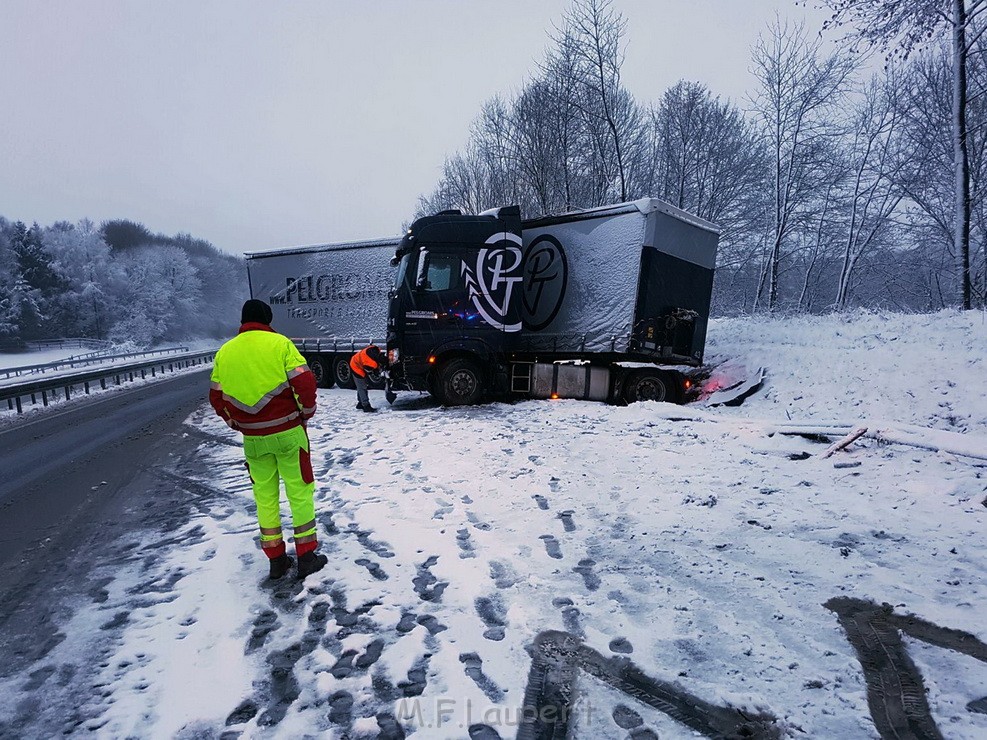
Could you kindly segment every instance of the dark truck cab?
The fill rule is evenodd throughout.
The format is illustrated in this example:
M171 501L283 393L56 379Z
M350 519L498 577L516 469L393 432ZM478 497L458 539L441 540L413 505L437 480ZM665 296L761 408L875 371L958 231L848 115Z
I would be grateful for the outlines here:
M691 380L676 367L702 365L718 235L716 227L653 198L522 222L517 205L471 215L448 211L416 220L400 241L393 262L398 269L389 300L387 343L391 389L427 391L449 405L473 404L489 397L581 398L623 403L647 399L681 402L687 399Z

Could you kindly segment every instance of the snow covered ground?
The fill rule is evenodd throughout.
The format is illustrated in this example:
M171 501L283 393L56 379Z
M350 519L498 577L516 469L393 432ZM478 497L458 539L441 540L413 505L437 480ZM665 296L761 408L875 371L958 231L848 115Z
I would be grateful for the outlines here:
M67 348L15 353L0 352L0 370L17 367L35 366L54 362L87 353L91 351L80 347Z
M711 410L698 421L668 421L670 406L643 403L624 408L568 400L447 410L410 395L374 416L357 413L352 391L320 391L320 409L310 431L316 476L319 532L330 566L304 582L265 583L266 561L256 545L251 494L236 436L204 407L186 421L186 433L201 441L197 463L173 484L186 493L193 515L177 530L141 535L129 568L107 567L100 597L80 606L34 680L0 685L8 709L22 692L43 690L102 633L114 635L96 664L93 686L65 727L109 736L208 737L227 731L247 737L514 737L519 710L569 693L570 738L693 737L704 720L747 721L756 736L878 738L861 661L839 619L866 625L908 616L969 634L886 630L880 647L893 654L900 640L924 681L932 719L947 738L987 736L987 657L974 643L987 641L987 507L987 466L972 459L864 440L824 460L825 443L767 433L767 422L879 418L987 437L987 403L983 389L987 333L982 315L945 313L929 317L867 315L768 321L720 320L710 328L710 354L768 366L767 387L741 407Z

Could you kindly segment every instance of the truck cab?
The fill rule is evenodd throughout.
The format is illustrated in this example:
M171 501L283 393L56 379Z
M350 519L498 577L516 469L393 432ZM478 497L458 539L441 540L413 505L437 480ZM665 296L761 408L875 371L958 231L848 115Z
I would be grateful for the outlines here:
M616 402L651 400L683 402L693 382L677 366L699 367L702 363L718 236L716 227L657 199L648 199L523 221L516 205L471 215L449 210L416 220L398 245L392 264L398 268L389 299L387 340L391 389L427 391L447 405L475 404L486 397L578 398Z
M521 330L520 291L523 258L520 210L515 206L473 216L447 211L417 220L403 237L394 257L397 268L394 288L390 294L387 344L393 389L427 391L442 398L464 403L476 403L487 389L506 387L507 375L503 358L511 352L513 340Z

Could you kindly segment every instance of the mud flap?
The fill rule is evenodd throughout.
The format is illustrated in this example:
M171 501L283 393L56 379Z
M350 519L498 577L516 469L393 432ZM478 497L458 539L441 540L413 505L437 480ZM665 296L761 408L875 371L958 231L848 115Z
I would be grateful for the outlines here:
M392 390L391 386L390 379L387 379L385 387L385 397L389 405L393 405L393 404L397 397L396 393Z

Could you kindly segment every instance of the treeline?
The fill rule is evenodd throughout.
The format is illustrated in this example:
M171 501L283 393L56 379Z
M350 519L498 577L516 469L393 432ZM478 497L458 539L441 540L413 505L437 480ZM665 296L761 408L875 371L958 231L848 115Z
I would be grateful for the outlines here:
M926 311L949 306L984 306L987 289L987 206L983 185L987 185L987 66L980 43L980 13L987 0L827 0L834 13L830 26L842 26L849 36L839 45L824 44L816 31L778 20L767 26L751 50L752 88L745 102L726 101L700 82L680 81L651 103L636 100L620 79L628 24L609 0L575 0L553 33L551 46L533 77L514 95L487 100L474 123L466 147L446 161L437 188L420 201L419 215L452 207L475 213L500 204L519 203L528 217L654 196L713 222L722 229L714 299L716 312L821 311L860 306ZM863 72L876 60L886 64L876 76ZM865 66L862 51L873 52Z
M223 253L208 242L185 234L167 236L150 232L144 225L126 220L106 221L99 228L86 219L76 224L61 222L45 227L0 219L0 335L28 340L58 337L87 337L145 346L166 342L228 335L237 322L240 305L247 295L243 259Z

